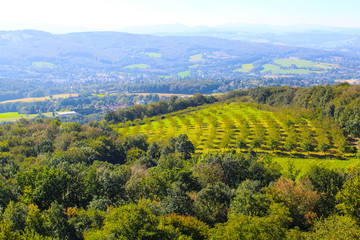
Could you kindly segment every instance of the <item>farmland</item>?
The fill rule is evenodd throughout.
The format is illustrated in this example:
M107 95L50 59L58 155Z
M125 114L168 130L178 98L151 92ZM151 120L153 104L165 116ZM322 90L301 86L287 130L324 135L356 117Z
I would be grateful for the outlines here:
M176 74L182 78L185 78L190 76L190 71L184 71L182 72L178 72L180 73Z
M35 118L39 116L39 114L20 114L16 112L10 112L6 113L0 113L0 123L5 122L14 122L23 118L26 119L30 119L30 120ZM52 116L52 113L44 113L43 116L50 117Z
M55 67L55 65L49 62L33 62L32 65L33 67L40 68L47 68L51 69Z
M155 58L161 58L162 56L162 54L158 53L151 52L149 53L144 53L150 57Z
M161 117L146 118L141 121L136 119L134 122L121 123L113 127L123 136L132 135L138 133L143 133L149 136L149 142L155 142L161 140L165 142L171 137L186 133L195 146L197 153L205 153L215 151L246 151L251 148L258 152L275 154L283 156L320 157L319 158L341 156L341 146L345 139L341 137L340 130L335 125L329 130L323 127L325 125L318 121L308 119L283 112L279 112L259 109L255 106L247 104L232 102L234 103L218 103L211 105L207 105L197 108L192 108L182 111L165 115ZM334 124L329 121L328 125Z
M77 94L59 94L55 95L51 96L53 97L48 96L44 97L40 97L26 98L10 100L1 102L0 103L18 102L35 102L48 100L52 98L53 99L65 98L72 97L76 97L79 95Z
M273 63L264 64L263 67L264 69L260 72L262 73L273 72L271 73L278 74L295 74L306 75L312 73L326 73L327 70L337 67L335 64L321 63L299 59L291 58L284 58L280 59L277 59L273 60Z
M141 69L145 69L150 67L149 65L143 64L132 64L134 65L129 65L124 67L124 69L134 69L136 68Z
M190 56L190 57L189 61L192 62L201 61L204 59L202 57L204 56L201 54L198 54Z
M321 63L299 59L291 58L284 58L282 59L275 59L274 62L284 67L290 67L293 65L294 65L298 68L313 68L326 69L330 69L334 67L338 67L335 64Z
M252 64L242 64L242 68L240 68L235 70L233 70L237 72L248 73L254 68L254 65Z

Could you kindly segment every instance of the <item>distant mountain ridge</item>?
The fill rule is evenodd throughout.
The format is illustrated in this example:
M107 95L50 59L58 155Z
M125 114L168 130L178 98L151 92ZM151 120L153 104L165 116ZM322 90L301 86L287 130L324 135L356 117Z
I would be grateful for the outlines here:
M125 32L141 34L152 34L162 36L209 36L227 39L248 41L255 42L265 42L274 44L291 46L312 48L335 51L344 50L353 51L360 55L360 28L350 28L326 26L306 24L301 24L285 26L281 26L261 24L235 23L230 23L212 27L202 26L188 26L179 24L175 24L148 26L138 26L119 29L120 31Z

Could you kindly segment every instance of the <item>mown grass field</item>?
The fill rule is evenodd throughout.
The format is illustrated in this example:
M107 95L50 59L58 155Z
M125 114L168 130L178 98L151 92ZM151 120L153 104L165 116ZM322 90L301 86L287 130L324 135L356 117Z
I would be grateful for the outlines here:
M262 73L269 72L269 71L275 74L309 74L313 71L311 71L307 69L281 69L281 67L277 65L271 64L266 64L262 66L264 69L260 72Z
M234 70L236 72L249 73L254 67L254 65L252 64L242 64L241 68Z
M160 53L148 52L144 54L148 55L149 57L156 58L161 58L162 56L162 54Z
M48 68L52 69L56 66L52 63L48 62L33 62L32 65L33 67L40 68Z
M278 157L273 157L272 161L277 163L281 166L281 170L282 174L287 174L289 171L289 165L293 164L294 168L299 171L299 173L298 177L304 176L310 169L313 166L320 166L332 169L345 169L350 168L353 166L359 166L360 164L360 159L356 158L344 159L331 159L309 158L298 158Z
M294 65L299 68L306 68L310 69L311 68L330 69L336 66L337 65L325 63L318 63L316 62L299 59L289 58L284 58L282 59L278 59L274 60L275 63L280 65L284 67L291 67L291 65Z
M144 64L132 64L134 65L129 65L124 67L124 69L134 69L132 68L144 69L148 68L151 66Z
M190 56L189 62L190 61L191 62L202 61L203 59L203 55L201 54L198 54L194 55Z
M7 122L14 122L21 119L22 118L28 119L30 120L35 118L40 115L38 114L19 114L16 112L10 112L6 113L0 113L0 123ZM52 113L50 112L41 114L47 117L51 117L52 115Z
M275 59L273 64L267 64L263 65L263 69L260 73L271 72L275 74L304 74L304 75L312 73L325 73L326 71L338 66L334 64L322 63L320 63L306 60L291 58L285 58L281 59Z
M42 101L49 100L50 98L50 96L45 96L47 97L41 97L27 98L17 99L5 101L0 102L0 103L17 102L31 102ZM58 94L51 97L54 99L65 98L72 97L76 97L79 95L77 94Z
M190 77L190 70L186 71L183 71L176 74L182 78Z

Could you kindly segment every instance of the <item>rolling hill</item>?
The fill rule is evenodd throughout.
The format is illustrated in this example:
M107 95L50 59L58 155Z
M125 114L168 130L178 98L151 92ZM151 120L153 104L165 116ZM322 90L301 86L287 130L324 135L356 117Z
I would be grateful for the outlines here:
M132 75L132 78L139 78L138 74L162 78L171 76L183 78L187 76L205 78L222 78L246 73L233 71L245 64L255 64L252 73L260 74L264 65L276 59L287 58L295 58L318 62L324 61L328 63L339 62L343 60L354 59L354 55L348 53L323 51L305 48L223 39L211 37L163 36L158 36L112 32L91 32L60 34L53 34L32 30L25 30L21 31L6 31L0 32L0 76L4 77L20 79L80 80L92 78L97 74L114 72L119 74L124 73ZM127 74L124 78L131 78ZM189 73L184 76L183 72Z

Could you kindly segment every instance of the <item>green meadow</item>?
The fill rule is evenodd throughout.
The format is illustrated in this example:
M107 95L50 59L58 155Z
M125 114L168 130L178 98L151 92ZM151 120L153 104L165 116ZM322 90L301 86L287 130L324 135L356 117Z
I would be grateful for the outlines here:
M333 64L324 63L305 60L293 58L283 58L281 59L275 59L272 63L268 64L264 64L263 67L264 69L260 72L263 73L270 72L274 74L297 74L304 75L312 73L325 73L326 71L335 67L337 67L337 65ZM241 68L240 71L244 71Z
M236 72L249 73L254 67L254 65L252 64L242 64L241 68L234 70Z
M33 67L40 68L49 68L51 69L55 67L56 66L52 63L48 62L33 62L32 65Z
M132 64L134 65L130 65L123 67L126 69L134 69L132 68L144 69L148 68L151 66L144 64Z
M192 71L188 70L189 71L183 71L176 74L182 78L190 77L190 72Z
M161 58L162 56L162 54L160 53L148 52L144 54L148 55L149 57L156 58Z
M326 69L330 69L334 67L336 67L336 65L332 64L322 63L318 63L316 62L299 59L291 58L284 58L282 59L278 59L274 60L275 63L280 65L284 67L290 67L293 65L294 65L299 68L309 68L307 69L313 68Z
M0 113L0 123L5 122L14 122L21 119L22 118L28 119L30 120L35 118L40 115L38 114L20 114L16 112L10 112L6 113ZM51 117L52 115L52 113L50 112L48 113L43 113L42 115L47 117Z
M262 66L264 69L260 72L263 73L267 72L271 72L274 74L309 74L313 71L311 71L307 69L281 69L281 67L277 65L271 64L266 64Z
M191 62L202 61L203 59L203 55L201 54L198 54L194 55L190 56L189 62L190 61Z

